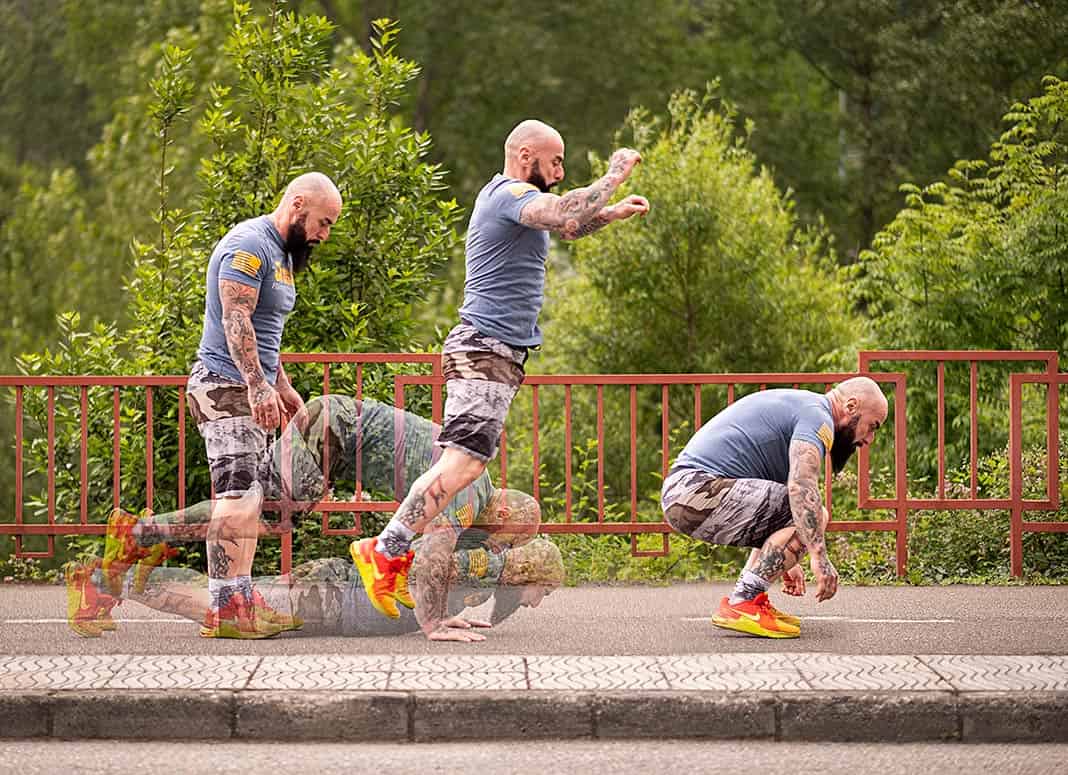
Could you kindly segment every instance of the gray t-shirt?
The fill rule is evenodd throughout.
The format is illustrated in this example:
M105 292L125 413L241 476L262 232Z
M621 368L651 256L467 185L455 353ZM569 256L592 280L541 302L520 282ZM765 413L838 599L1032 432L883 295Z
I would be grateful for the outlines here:
M260 363L268 383L273 385L276 381L283 328L287 317L294 307L296 298L292 267L281 236L268 216L262 216L241 222L228 232L217 244L210 258L207 271L205 312L203 332L197 355L210 371L243 385L244 380L229 354L222 322L222 307L219 292L219 278L237 282L258 289L259 297L252 318Z
M672 469L696 469L726 478L736 479L751 478L786 483L789 475L789 445L794 440L809 442L818 448L822 457L833 443L834 425L828 396L805 390L777 389L750 394L735 402L706 423L687 444Z
M523 226L519 220L523 206L541 192L532 184L498 174L479 192L470 220L466 242L466 277L463 304L459 311L461 317L483 333L515 347L539 346L543 339L537 321L543 302L546 259L549 245L549 232Z

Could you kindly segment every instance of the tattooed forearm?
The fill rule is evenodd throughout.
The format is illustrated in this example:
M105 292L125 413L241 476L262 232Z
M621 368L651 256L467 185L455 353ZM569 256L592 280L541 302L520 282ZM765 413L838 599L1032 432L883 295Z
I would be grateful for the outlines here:
M454 571L452 552L456 542L456 534L447 524L443 529L430 531L425 535L413 568L413 575L418 578L418 586L413 590L416 603L416 617L423 631L428 635L435 631L445 627L444 621L448 615L448 599L450 578Z
M570 221L559 233L562 238L566 240L575 240L589 235L597 231L606 226L613 221L611 208L606 207L596 214L595 218L584 224L580 224L575 221Z
M258 300L258 290L235 281L219 280L219 287L222 306L222 322L229 352L234 363L249 386L265 383L265 377L260 363L255 332L251 319Z
M819 452L815 445L806 442L796 441L791 443L789 452L790 462L790 471L788 483L788 491L792 513L798 536L814 557L825 552L824 533L821 521L822 506L820 500L818 484L820 457Z
M523 208L520 218L521 223L531 228L558 232L567 239L575 239L584 235L579 230L593 224L603 213L610 198L627 176L625 164L614 158L607 173L588 187L576 189L560 197L548 194L537 197ZM606 220L586 233L591 233L607 224Z

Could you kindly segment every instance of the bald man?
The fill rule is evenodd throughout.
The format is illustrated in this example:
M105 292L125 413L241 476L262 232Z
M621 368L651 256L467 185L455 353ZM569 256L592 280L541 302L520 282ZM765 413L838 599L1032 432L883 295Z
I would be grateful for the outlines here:
M283 326L296 301L294 277L308 265L313 247L326 240L343 207L337 187L327 176L313 171L293 179L273 213L249 219L233 227L215 246L207 267L206 300L202 338L187 386L190 409L206 445L216 501L207 533L208 576L214 627L221 634L234 629L225 625L231 598L239 591L251 594L251 567L256 548L258 510L242 507L241 498L254 482L261 480L273 432L279 425L283 412L292 416L303 407L303 400L291 385L279 360ZM264 617L275 618L274 612L263 611Z
M395 607L398 579L406 576L410 563L409 546L415 534L427 531L420 558L433 575L445 575L455 537L445 524L435 529L437 516L454 495L479 477L495 454L509 406L522 382L528 350L539 346L543 339L537 321L542 305L550 231L567 240L585 237L612 222L647 213L650 204L642 196L629 196L614 205L607 204L619 185L628 178L641 156L626 147L611 154L608 173L588 186L557 197L549 191L564 178L564 141L556 130L541 121L527 120L515 127L504 144L504 172L495 175L478 194L467 233L465 299L460 311L460 324L450 332L443 345L443 368L447 386L444 428L437 442L444 452L435 465L415 481L393 518L378 537L362 540L353 554L371 602L383 612ZM446 602L439 585L425 584L418 587L416 612L424 632L432 640L472 640L469 632L447 627Z
M677 531L712 544L754 547L730 597L724 597L711 621L719 627L769 638L794 638L800 634L799 619L777 610L766 595L771 583L782 577L784 593L799 596L805 593L805 576L799 562L807 550L817 587L816 598L821 602L835 596L839 577L828 556L824 533L830 516L822 506L819 489L820 464L829 450L834 473L839 472L857 449L871 443L887 416L888 402L876 383L866 376L847 379L827 393L783 389L760 391L738 400L707 422L686 445L663 483L661 501L666 521Z

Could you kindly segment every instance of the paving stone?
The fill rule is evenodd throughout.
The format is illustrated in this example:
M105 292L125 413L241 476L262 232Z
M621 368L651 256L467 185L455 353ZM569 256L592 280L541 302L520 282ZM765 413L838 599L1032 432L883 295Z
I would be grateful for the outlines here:
M237 697L235 736L243 739L274 740L405 741L408 737L409 698L403 693L363 692L336 693L272 692L242 692Z
M903 742L949 740L959 739L956 697L950 693L932 692L841 692L837 693L785 693L780 695L780 734L782 740L864 742Z
M598 694L596 701L596 733L598 738L644 738L773 739L775 734L775 696L766 693L734 694L673 691L653 694L642 692L617 692Z
M45 692L25 692L16 694L0 694L0 738L22 738L45 737L50 734L51 708L51 696Z
M225 739L231 737L234 693L203 690L193 691L158 691L108 690L96 692L57 692L53 697L53 736L61 738L107 738L145 740L178 739Z
M561 739L588 738L593 736L593 695L588 693L495 692L440 693L428 692L415 694L413 724L414 740L418 742L435 740L528 739L544 738Z
M1068 743L1068 692L992 693L962 693L959 698L960 713L962 718L962 739L967 742L1023 742Z

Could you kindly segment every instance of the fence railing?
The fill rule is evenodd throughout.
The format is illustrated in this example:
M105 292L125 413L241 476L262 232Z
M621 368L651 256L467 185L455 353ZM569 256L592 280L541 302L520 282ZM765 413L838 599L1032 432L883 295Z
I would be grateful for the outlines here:
M860 353L857 373L868 374L890 393L894 493L888 498L871 494L871 451L865 447L858 454L858 509L893 511L893 519L832 520L833 531L881 531L895 533L896 571L903 576L908 564L908 514L919 509L1006 509L1012 514L1010 541L1012 573L1022 575L1022 534L1027 531L1068 532L1068 522L1024 522L1023 511L1058 509L1058 388L1068 377L1058 373L1056 352L873 351ZM706 407L730 404L742 390L797 386L826 388L856 373L528 375L501 440L500 460L492 469L500 486L528 486L533 497L557 504L542 527L545 533L630 534L632 554L657 557L668 552L671 531L651 501L674 456L672 433L697 429L711 414ZM104 488L100 450L110 448L110 505L131 510L153 505L156 494L155 465L156 392L176 390L177 401L168 417L177 425L175 501L180 509L186 505L186 460L185 376L121 377L114 376L14 377L0 377L0 386L14 391L14 518L0 521L0 534L13 535L17 557L54 557L56 535L103 535L106 525L90 520L90 493ZM438 354L312 353L283 355L285 364L320 367L322 393L338 388L362 399L367 366L391 370L375 384L390 387L397 408L409 406L411 389L429 389L429 411L435 421L441 422L444 383ZM978 497L978 365L1040 362L1041 372L1011 375L1009 432L1010 485L1008 498ZM872 372L872 365L884 362L934 363L937 373L937 496L916 498L909 493L906 372ZM970 371L970 497L946 498L945 365L961 361ZM1022 484L1022 385L1047 385L1047 496L1044 500L1024 499ZM397 479L393 500L361 500L360 471L351 500L326 499L313 507L322 514L322 532L329 535L360 534L362 513L394 511L408 484ZM34 391L41 421L35 440L44 469L34 471L37 492L43 492L45 507L28 520L24 512L26 492L25 416L28 391ZM122 442L125 425L127 436L136 428L144 448L144 489L122 491ZM57 391L63 391L65 431L78 449L78 464L57 462ZM111 388L109 429L90 428L89 393ZM79 501L76 508L56 503L56 470L78 479ZM281 530L282 572L290 570L293 550L291 530ZM584 446L597 459L575 472L576 449ZM47 548L30 551L23 543L27 536L44 536ZM606 457L612 446L623 449L624 464L608 465ZM825 504L833 516L830 464L824 482ZM639 548L640 535L661 536L658 549ZM593 431L586 434L578 428L578 415L590 414ZM352 514L351 526L331 525L331 515ZM651 432L650 416L659 424L659 433ZM91 472L90 442L97 452Z

